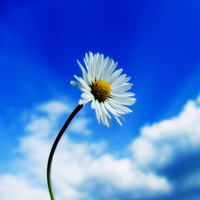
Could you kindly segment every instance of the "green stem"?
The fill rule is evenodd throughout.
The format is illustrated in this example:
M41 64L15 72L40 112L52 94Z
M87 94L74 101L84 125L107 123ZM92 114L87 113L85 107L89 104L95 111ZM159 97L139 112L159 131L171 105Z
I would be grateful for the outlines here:
M47 181L49 192L51 199L51 200L55 200L53 193L52 187L51 184L51 166L54 153L58 143L64 132L68 126L71 121L74 117L80 110L83 106L84 105L78 105L75 109L71 114L60 131L55 140L49 155L47 167Z

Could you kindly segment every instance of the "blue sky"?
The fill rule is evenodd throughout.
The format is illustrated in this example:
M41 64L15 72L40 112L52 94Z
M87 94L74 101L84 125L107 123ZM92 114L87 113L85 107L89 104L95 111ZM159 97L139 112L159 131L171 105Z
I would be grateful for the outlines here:
M1 105L0 120L0 192L5 200L15 200L49 199L46 183L46 164L49 152L54 139L67 118L77 105L81 92L69 84L75 74L81 77L81 71L77 64L77 59L83 64L83 56L90 51L94 53L98 52L108 56L118 62L118 69L123 67L123 72L132 78L130 82L134 84L130 92L135 92L136 102L131 108L133 112L124 116L126 120L121 127L113 118L111 129L98 123L94 112L88 103L76 117L63 137L55 155L52 170L52 178L56 199L87 200L98 200L105 199L128 200L132 199L143 200L200 200L200 165L198 161L200 157L200 86L200 4L198 0L190 1L162 1L158 0L150 1L145 0L139 1L53 1L15 1L9 0L0 2L0 101Z

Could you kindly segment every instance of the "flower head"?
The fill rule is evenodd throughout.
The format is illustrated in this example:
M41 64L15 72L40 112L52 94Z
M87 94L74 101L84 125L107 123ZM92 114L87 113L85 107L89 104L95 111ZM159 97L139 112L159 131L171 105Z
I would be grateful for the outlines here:
M120 125L122 125L119 118L123 119L122 115L133 111L123 105L132 105L136 99L131 97L135 95L133 94L135 93L125 92L132 87L133 84L127 83L130 79L130 77L126 77L126 74L121 75L122 69L115 70L118 63L114 63L114 61L107 56L104 60L104 55L98 53L93 55L90 51L88 56L86 52L84 61L87 71L85 69L77 59L77 61L81 69L83 74L83 78L75 76L78 82L74 81L69 82L74 86L78 88L83 92L80 99L79 104L85 104L91 101L91 107L95 110L98 121L100 124L100 118L105 126L105 123L109 128L111 125L111 120L110 112L114 116Z

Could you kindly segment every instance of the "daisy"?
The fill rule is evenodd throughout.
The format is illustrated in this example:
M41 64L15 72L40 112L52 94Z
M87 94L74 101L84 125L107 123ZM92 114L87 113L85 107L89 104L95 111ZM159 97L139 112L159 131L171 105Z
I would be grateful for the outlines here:
M74 86L78 88L83 92L79 101L79 105L84 105L91 101L91 108L95 109L96 115L98 122L102 121L103 124L109 127L111 126L111 117L110 112L121 126L122 125L119 118L123 119L122 115L133 111L123 105L132 105L136 99L131 97L135 95L133 93L125 91L129 90L133 84L127 83L130 79L130 77L126 77L126 74L119 75L122 73L122 69L115 70L118 63L108 57L104 59L104 55L98 53L93 55L90 51L88 56L86 52L84 61L87 71L85 69L77 59L77 62L81 69L83 74L83 78L74 75L77 81L71 81L70 83Z
M120 75L122 73L122 69L115 70L117 66L117 61L116 63L108 57L104 59L104 55L98 53L94 55L89 51L89 55L86 53L84 61L86 66L87 72L77 59L77 61L81 69L83 74L83 78L75 76L78 82L74 81L70 81L72 85L78 88L83 92L80 99L79 104L71 114L61 129L54 142L50 152L47 164L47 183L50 196L51 200L55 200L54 196L51 183L51 166L53 158L54 153L59 142L66 129L74 117L85 104L92 101L91 106L95 110L98 122L102 121L104 125L111 126L111 120L110 112L116 119L120 125L122 125L119 118L123 119L122 115L133 111L123 105L132 105L136 99L131 97L135 95L133 94L135 93L125 92L132 87L133 84L127 83L130 79L130 77L126 77L126 74Z

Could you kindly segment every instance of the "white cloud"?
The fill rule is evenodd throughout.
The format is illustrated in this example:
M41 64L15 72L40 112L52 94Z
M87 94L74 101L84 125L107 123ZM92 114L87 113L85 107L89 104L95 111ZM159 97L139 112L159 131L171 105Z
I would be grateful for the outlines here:
M0 183L1 199L10 200L28 200L43 199L47 199L49 198L47 193L46 192L46 188L39 186L31 185L29 180L25 177L22 175L12 175L6 174L0 176Z
M41 105L37 107L38 109L38 110L46 112L51 118L56 120L58 117L65 113L70 113L71 109L70 107L62 102L58 101L52 101Z
M145 167L149 167L150 165L154 166L161 167L176 158L180 155L188 152L200 150L200 108L199 106L200 100L199 96L196 101L188 101L180 115L171 119L162 121L158 123L156 123L151 126L146 126L141 129L141 136L135 140L133 142L130 146L130 148L133 154L134 158L139 165Z
M181 139L176 143L179 147L184 149L185 147L192 146L199 146L200 140L200 125L199 121L200 115L199 102L199 98L195 101L189 101L184 108L184 109L179 116L169 120L165 120L159 123L155 124L151 126L147 126L142 129L142 135L147 138L155 142L163 140L174 140L178 138Z
M32 123L27 125L26 127L27 131L32 132L30 133L34 133L40 136L45 136L49 135L52 131L50 130L52 130L52 126L51 121L50 121L44 117L37 118L37 116L32 116L33 123L32 121Z
M52 184L55 192L56 199L86 200L117 199L115 200L139 198L138 199L152 198L161 195L168 194L173 191L174 184L167 177L156 174L158 169L163 169L177 160L175 159L184 157L189 148L190 152L199 151L200 147L200 127L199 123L200 119L200 111L199 104L200 100L188 102L179 116L169 120L165 120L151 126L146 126L141 129L141 135L130 144L128 148L132 154L132 158L127 157L119 159L111 154L105 154L106 142L101 140L99 143L77 143L64 134L58 146L53 160L52 171ZM49 199L48 192L46 186L46 167L47 159L53 140L53 133L57 133L56 121L65 113L69 114L69 107L63 103L54 101L37 107L37 114L33 113L30 123L25 126L25 130L29 132L29 135L22 138L18 151L22 157L17 159L17 163L15 166L16 174L0 175L0 194L7 200L13 200L13 196L17 196L23 197L23 191L27 191L29 195L28 200L37 199ZM71 130L78 133L80 131L89 134L87 127L89 119L77 117L71 126ZM189 173L181 187L188 188L195 186L196 175L200 176L198 171L193 173ZM10 188L13 194L10 194L6 188ZM41 116L41 111L46 113ZM77 129L78 125L82 128ZM18 199L23 200L23 198Z
M199 185L199 181L197 181L197 177L199 177L199 173L200 163L195 159L199 159L200 155L200 100L200 96L194 101L188 101L183 110L178 116L171 119L162 121L154 124L150 126L146 126L141 129L141 136L136 139L132 143L129 147L129 149L132 153L133 158L138 167L148 171L155 171L172 170L177 172L169 179L172 179L174 183L176 182L178 189L183 191L187 189L195 188ZM171 175L166 172L166 177Z
M35 135L42 136L47 136L52 133L55 132L55 124L59 117L60 117L64 114L69 114L71 110L69 106L65 105L63 102L55 101L51 101L49 102L35 107L35 113L34 113L30 115L31 119L31 123L27 124L25 128L26 128L26 130Z
M79 118L81 117L77 118L74 122L73 120L72 123L70 125L68 130L78 134L87 135L91 135L91 131L87 128L86 128L87 126L90 122L90 120L85 118Z

